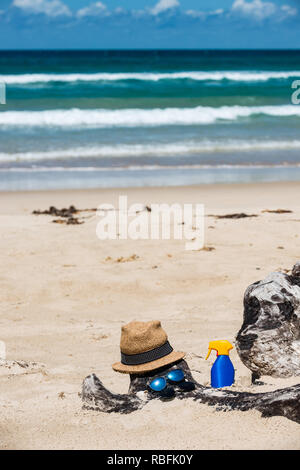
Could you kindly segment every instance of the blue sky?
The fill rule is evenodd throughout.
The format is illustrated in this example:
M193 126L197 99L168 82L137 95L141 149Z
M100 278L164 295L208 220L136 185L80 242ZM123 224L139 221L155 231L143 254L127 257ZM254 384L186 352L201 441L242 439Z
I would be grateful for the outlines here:
M300 48L299 22L300 18L300 0L123 0L87 1L83 0L0 0L0 49L95 48L206 48Z

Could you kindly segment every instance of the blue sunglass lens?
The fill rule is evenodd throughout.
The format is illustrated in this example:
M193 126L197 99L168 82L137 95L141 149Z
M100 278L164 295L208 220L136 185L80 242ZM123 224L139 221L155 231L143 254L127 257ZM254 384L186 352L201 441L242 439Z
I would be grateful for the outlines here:
M184 372L180 369L174 369L176 370L171 370L167 375L167 377L170 381L175 382L181 382L184 378Z
M149 386L153 391L157 391L158 392L162 390L166 387L167 384L165 378L163 377L158 377L150 382Z

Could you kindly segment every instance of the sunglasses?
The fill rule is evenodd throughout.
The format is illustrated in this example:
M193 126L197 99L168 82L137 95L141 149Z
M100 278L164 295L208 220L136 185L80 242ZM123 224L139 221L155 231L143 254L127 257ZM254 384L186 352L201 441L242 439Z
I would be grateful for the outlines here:
M154 392L159 392L163 396L167 397L171 397L175 395L174 388L172 387L168 387L168 385L177 385L181 390L186 391L190 391L195 389L195 386L193 382L186 381L184 373L182 369L175 369L170 371L164 376L157 377L152 380L148 385L149 389Z

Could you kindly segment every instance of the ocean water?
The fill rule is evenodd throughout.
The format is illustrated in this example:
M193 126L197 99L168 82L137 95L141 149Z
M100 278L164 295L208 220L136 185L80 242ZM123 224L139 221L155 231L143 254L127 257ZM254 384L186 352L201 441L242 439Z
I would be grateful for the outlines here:
M0 83L6 83L7 103L0 106L0 190L111 187L173 185L221 182L285 181L300 180L300 106L291 103L293 81L300 78L300 51L21 51L0 51Z

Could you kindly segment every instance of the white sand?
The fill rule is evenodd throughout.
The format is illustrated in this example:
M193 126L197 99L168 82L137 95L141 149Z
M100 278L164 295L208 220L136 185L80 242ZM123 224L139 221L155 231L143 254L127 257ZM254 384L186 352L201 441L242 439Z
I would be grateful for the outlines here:
M203 383L209 383L209 371L215 355L205 362L208 343L211 339L221 338L233 341L242 321L244 291L249 284L265 277L270 271L288 269L300 258L300 183L282 183L254 185L213 185L183 188L7 193L1 193L0 209L1 261L0 265L1 331L0 340L5 341L8 360L22 360L38 363L28 370L16 365L9 367L0 366L1 398L1 449L8 449L227 449L300 449L300 425L281 417L261 418L260 412L216 412L213 408L186 400L167 403L151 402L143 409L128 415L106 414L81 410L80 392L83 378L93 372L114 392L126 393L129 381L127 376L112 371L111 364L119 359L119 342L121 325L130 321L160 319L174 349L186 351L188 362L196 378ZM96 207L103 202L116 203L119 194L128 194L130 202L191 202L206 203L206 214L222 214L234 212L257 213L260 217L236 220L217 220L212 217L206 217L206 245L213 246L214 251L185 252L183 241L135 241L129 240L99 241L94 233L98 219L90 212L84 225L68 226L51 223L52 217L31 215L32 209L47 209L51 204L60 208L73 204L80 208ZM257 392L279 388L300 382L300 378L283 379L263 378L266 385L253 387L250 383L250 374L233 350L231 355L236 371L235 389ZM293 210L291 214L268 214L260 211L280 208ZM129 258L135 254L139 258L121 263L116 261L119 257Z

